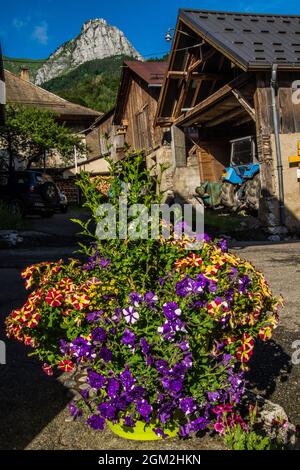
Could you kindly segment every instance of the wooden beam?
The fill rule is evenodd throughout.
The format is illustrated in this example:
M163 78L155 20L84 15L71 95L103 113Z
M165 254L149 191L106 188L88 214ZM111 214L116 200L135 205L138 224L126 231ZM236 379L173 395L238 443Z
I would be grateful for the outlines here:
M176 121L176 125L188 125L188 123L192 124L197 115L204 111L206 109L215 104L230 94L232 90L246 83L252 78L252 74L247 73L243 73L243 74L233 80L218 90L213 94L195 106L191 111L187 112L184 116L180 116Z
M174 121L174 119L170 117L158 117L156 122L158 123L156 124L160 124L164 127L167 127L172 125Z
M214 127L224 122L225 121L229 121L234 118L238 116L242 113L244 113L244 111L239 105L238 107L215 118L209 121L205 125L205 127Z
M246 111L251 117L255 122L256 120L256 115L255 110L250 104L240 91L241 90L233 89L232 92L234 96L235 96L237 100L243 107Z
M188 72L178 71L171 71L169 72L168 73L168 78L171 79L176 79L181 80L187 78L191 78L189 79L196 80L219 81L228 79L228 75L223 75L223 76L217 73L203 72L194 72L189 74Z
M214 55L215 55L217 51L214 49L209 49L204 55L188 68L188 73L191 73L197 70L200 65L201 65L209 59Z
M249 115L245 116L245 117L241 119L237 122L232 125L234 127L238 127L248 122L252 121L252 119L250 115Z

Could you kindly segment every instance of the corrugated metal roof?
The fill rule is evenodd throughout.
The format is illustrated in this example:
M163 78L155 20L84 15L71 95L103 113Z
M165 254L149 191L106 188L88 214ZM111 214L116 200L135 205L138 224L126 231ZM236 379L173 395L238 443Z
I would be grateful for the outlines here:
M125 61L125 65L127 66L147 83L150 85L161 85L163 82L164 76L167 70L167 63L160 61L149 62L133 61Z
M200 10L185 10L180 10L180 18L201 34L211 44L228 55L234 61L241 65L246 69L252 70L269 68L273 63L277 63L281 69L300 68L300 16L263 14L254 14Z
M17 76L6 70L5 71L6 93L7 103L41 107L52 111L62 116L70 116L88 118L96 118L102 113L68 101L36 85Z

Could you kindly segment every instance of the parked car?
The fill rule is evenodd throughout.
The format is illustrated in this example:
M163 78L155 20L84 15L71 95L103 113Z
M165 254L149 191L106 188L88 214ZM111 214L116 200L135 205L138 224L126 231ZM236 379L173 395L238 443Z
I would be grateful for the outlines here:
M10 177L8 170L0 173L0 200L8 204L13 213L22 215L33 214L41 215L43 217L51 217L57 209L63 212L67 211L67 198L58 188L50 176L39 171L29 170L23 171L14 171Z

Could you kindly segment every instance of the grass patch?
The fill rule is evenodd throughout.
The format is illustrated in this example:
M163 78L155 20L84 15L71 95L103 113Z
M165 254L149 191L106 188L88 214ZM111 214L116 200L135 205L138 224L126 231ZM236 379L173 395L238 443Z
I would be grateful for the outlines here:
M6 203L0 202L0 230L21 230L26 228L27 224L23 217L21 215L17 215L12 213Z
M218 213L214 211L205 210L205 227L208 228L218 229L222 233L232 233L241 231L247 229L246 225L247 223L247 217L240 214L239 215L235 214Z

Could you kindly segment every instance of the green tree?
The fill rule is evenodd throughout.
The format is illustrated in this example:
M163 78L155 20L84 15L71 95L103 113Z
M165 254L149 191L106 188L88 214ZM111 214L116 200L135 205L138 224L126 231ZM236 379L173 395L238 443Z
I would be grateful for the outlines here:
M1 147L8 151L10 164L10 168L12 171L14 158L24 161L27 167L30 168L32 164L42 162L47 152L49 156L57 151L65 164L72 161L74 153L74 147L76 148L79 156L83 154L86 149L79 136L73 135L69 129L62 124L58 123L55 114L47 110L41 110L35 107L15 106L10 105L6 107L6 118L5 125L0 127L0 135Z

